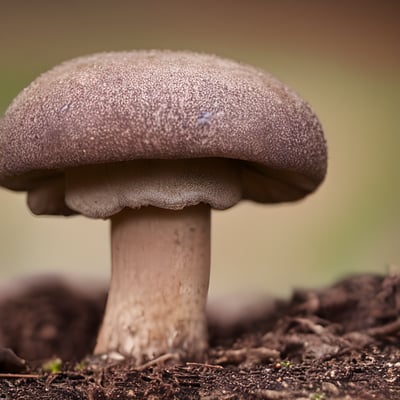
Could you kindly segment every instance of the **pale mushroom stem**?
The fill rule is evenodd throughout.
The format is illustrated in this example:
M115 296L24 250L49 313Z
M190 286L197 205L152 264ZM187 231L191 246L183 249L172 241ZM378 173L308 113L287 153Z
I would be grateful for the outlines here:
M210 209L208 205L202 204L175 211L151 207L146 207L136 210L126 209L112 217L112 275L105 315L95 350L95 354L108 353L116 351L123 355L134 357L137 364L166 353L176 353L181 359L200 360L204 354L207 346L207 331L205 311L209 280L210 262Z

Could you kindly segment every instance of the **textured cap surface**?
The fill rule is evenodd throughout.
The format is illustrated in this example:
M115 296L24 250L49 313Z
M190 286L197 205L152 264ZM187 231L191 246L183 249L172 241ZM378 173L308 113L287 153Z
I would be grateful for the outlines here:
M314 190L324 178L327 165L327 149L320 123L308 104L283 84L267 73L252 67L214 56L185 52L155 51L128 52L96 54L67 61L40 76L17 96L0 122L0 184L14 190L30 190L49 177L62 177L66 168L86 165L142 159L169 159L219 157L242 160L243 197L263 202L286 201L295 200Z

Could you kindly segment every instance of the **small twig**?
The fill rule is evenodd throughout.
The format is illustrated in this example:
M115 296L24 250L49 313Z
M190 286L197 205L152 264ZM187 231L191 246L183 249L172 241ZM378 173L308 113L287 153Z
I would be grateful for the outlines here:
M48 390L49 390L50 387L54 380L56 379L57 375L58 374L49 374L47 378L45 384L45 389Z
M400 332L400 318L393 322L392 322L380 327L371 328L367 330L367 334L371 336L383 336L392 334Z
M190 362L186 362L186 365L189 366L195 366L208 368L217 369L224 369L224 367L220 365L210 364L204 363Z
M19 379L17 378L26 379L38 379L42 377L42 375L34 374L27 374L9 373L0 373L0 378L10 378Z
M166 361L173 359L178 360L179 358L180 357L176 354L171 353L167 353L145 363L135 368L136 370L141 371L146 369L152 366L161 364Z

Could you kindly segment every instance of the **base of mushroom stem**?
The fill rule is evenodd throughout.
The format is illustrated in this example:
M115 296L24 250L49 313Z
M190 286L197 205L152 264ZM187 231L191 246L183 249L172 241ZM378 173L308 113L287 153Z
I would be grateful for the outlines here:
M95 354L109 353L114 351L124 356L133 357L138 365L164 354L176 354L179 359L199 361L203 358L207 345L207 331L205 311L209 279L210 257L210 207L202 204L175 211L149 207L136 210L126 209L112 218L111 240L112 244L112 274L105 314L95 350Z
M86 357L84 361L91 365L106 366L111 364L114 365L119 362L128 361L129 364L132 365L132 357L127 357L117 352L113 351L113 352L101 354L90 355ZM182 359L179 353L165 353L152 359L139 363L135 362L135 368L144 369L149 367L153 367L159 365L163 365L180 364L184 361L188 361ZM196 360L198 362L204 362L204 356L200 359Z

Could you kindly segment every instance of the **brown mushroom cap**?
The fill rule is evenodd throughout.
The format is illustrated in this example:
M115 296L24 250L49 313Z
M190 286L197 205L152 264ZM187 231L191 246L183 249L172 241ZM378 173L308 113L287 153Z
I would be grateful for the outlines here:
M62 203L62 184L65 170L72 167L148 159L228 158L241 161L241 180L243 197L260 202L275 202L296 200L315 190L324 178L327 166L327 148L320 123L308 104L295 93L268 73L252 67L214 56L185 52L157 51L132 51L134 52L101 53L68 61L41 75L17 96L0 122L0 184L14 190L34 190L49 181L49 194Z

